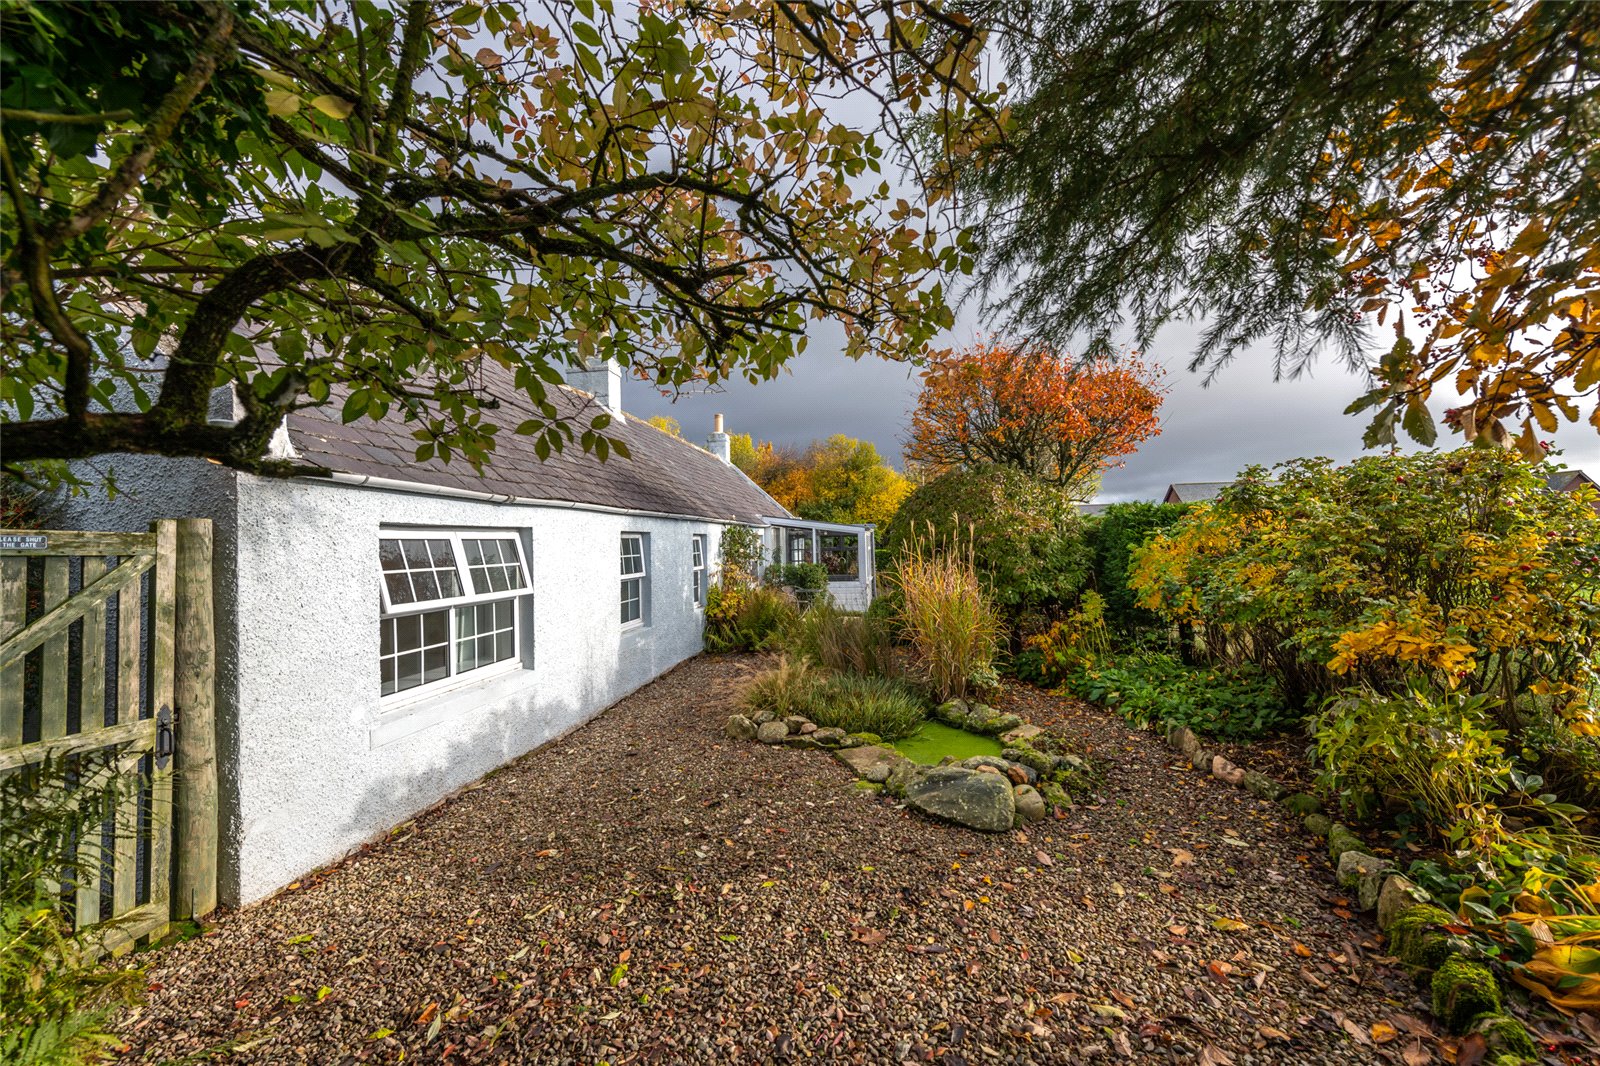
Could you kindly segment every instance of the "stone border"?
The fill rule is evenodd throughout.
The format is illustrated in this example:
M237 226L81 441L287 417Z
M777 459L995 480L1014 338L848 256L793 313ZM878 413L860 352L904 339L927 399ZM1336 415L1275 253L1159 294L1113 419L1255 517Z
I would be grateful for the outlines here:
M820 727L801 715L781 717L767 710L752 716L737 713L728 718L723 729L730 738L798 748L828 750L861 779L862 786L890 793L909 807L935 819L986 832L1004 832L1046 819L1052 810L1070 807L1072 793L1088 788L1094 777L1089 763L1078 755L1041 750L1034 742L1050 734L1012 713L1003 714L981 703L952 700L940 705L931 716L936 721L984 735L995 736L1002 745L1001 756L974 756L958 761L949 756L937 767L916 763L869 733L848 734L839 728Z
M1482 1033L1489 1047L1485 1061L1493 1066L1517 1066L1539 1062L1538 1049L1521 1022L1504 1013L1499 983L1489 965L1457 949L1442 927L1455 923L1455 917L1439 907L1420 902L1417 886L1395 870L1392 862L1366 853L1355 833L1323 814L1319 799L1307 793L1292 794L1269 776L1234 766L1228 759L1205 750L1199 737L1186 727L1176 726L1166 730L1165 741L1186 758L1192 767L1302 817L1305 830L1326 840L1339 885L1354 892L1361 911L1375 910L1377 923L1393 953L1418 980L1430 980L1432 1011L1451 1034Z

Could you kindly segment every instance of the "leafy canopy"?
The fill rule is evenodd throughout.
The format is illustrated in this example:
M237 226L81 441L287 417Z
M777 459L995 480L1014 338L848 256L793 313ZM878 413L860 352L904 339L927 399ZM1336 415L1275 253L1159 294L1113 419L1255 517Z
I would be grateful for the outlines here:
M1095 493L1102 473L1159 431L1157 412L1163 400L1160 367L1149 367L1133 356L1080 363L1049 347L988 341L936 359L925 369L906 453L908 461L936 470L987 464L1011 466L1066 491L1074 499L1087 499Z
M1374 374L1372 444L1392 441L1398 428L1427 443L1436 433L1425 402L1441 382L1468 395L1468 409L1451 415L1452 427L1505 440L1509 423L1521 421L1523 451L1535 458L1533 430L1588 415L1600 429L1600 91L1600 5L1567 0L1532 3L1146 3L995 5L976 8L1010 82L995 124L971 123L929 150L983 236L982 281L993 305L1045 340L1090 339L1089 354L1106 352L1124 327L1144 346L1166 322L1198 315L1209 322L1191 367L1215 370L1253 342L1275 345L1278 373L1299 373L1329 345ZM1372 324L1397 330L1393 344L1372 346Z
M881 528L887 526L912 488L910 482L886 462L872 443L837 433L822 441L815 441L802 452L765 442L750 448L744 471L775 499L800 517L824 522L875 524ZM743 448L735 450L734 461L739 464Z
M507 366L542 414L517 427L543 455L574 440L607 456L606 414L573 428L544 399L563 365L610 357L661 386L769 377L804 347L807 323L824 317L842 323L850 356L914 357L950 318L940 276L970 263L961 239L944 240L925 206L888 200L880 135L840 120L829 98L887 78L883 109L927 91L935 76L893 20L870 24L850 7L823 12L787 5L613 5L582 0L503 4L437 0L339 5L211 0L189 4L7 3L3 5L3 275L0 399L17 415L6 431L6 465L125 451L204 456L239 468L284 472L263 455L285 410L336 402L347 420L401 416L414 426L419 455L485 461L495 445L477 369L488 359ZM209 392L232 383L245 410L236 426L208 422ZM970 70L970 59L954 52L943 69ZM112 410L117 393L132 395L136 410ZM158 378L147 359L159 353L170 368Z

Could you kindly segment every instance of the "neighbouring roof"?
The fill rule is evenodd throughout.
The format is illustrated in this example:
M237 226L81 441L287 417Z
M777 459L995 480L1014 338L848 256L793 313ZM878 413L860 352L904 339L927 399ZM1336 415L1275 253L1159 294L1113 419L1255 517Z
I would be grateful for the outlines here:
M338 402L290 414L286 426L290 441L302 459L340 473L413 482L422 485L611 508L758 524L767 517L794 516L740 471L709 452L629 415L612 423L603 433L626 444L632 458L613 456L604 463L574 442L542 462L535 451L533 437L516 435L515 428L524 421L541 417L526 396L515 387L510 372L486 360L482 387L500 403L498 409L483 411L484 418L500 427L494 452L480 475L463 459L416 461L412 425L400 419L341 421ZM576 429L583 429L601 410L589 394L565 386L549 388L549 400Z
M1165 502L1190 503L1213 500L1217 498L1223 490L1234 482L1228 481L1214 482L1174 483L1170 485L1164 498Z
M1081 516L1088 517L1101 514L1113 505L1109 503L1080 503L1075 504L1077 512Z
M1546 474L1547 485L1551 491L1564 492L1572 492L1584 485L1595 485L1596 481L1582 470L1562 470Z

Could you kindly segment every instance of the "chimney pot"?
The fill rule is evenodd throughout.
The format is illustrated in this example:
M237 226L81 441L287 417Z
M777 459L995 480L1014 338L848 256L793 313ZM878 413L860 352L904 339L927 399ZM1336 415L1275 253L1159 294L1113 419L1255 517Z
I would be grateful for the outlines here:
M713 419L713 430L707 439L707 450L726 463L731 465L731 440L729 436L724 430L724 421L722 413L716 413Z

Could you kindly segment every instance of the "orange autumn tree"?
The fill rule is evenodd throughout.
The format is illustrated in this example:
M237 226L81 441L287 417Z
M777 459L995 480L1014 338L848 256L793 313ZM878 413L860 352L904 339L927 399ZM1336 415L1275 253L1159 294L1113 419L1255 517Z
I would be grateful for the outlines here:
M905 458L936 470L987 464L1010 465L1063 490L1073 499L1087 499L1096 490L1102 473L1159 431L1158 410L1165 396L1161 370L1133 357L1079 362L1053 348L986 341L935 360L923 374L923 383L914 414Z

